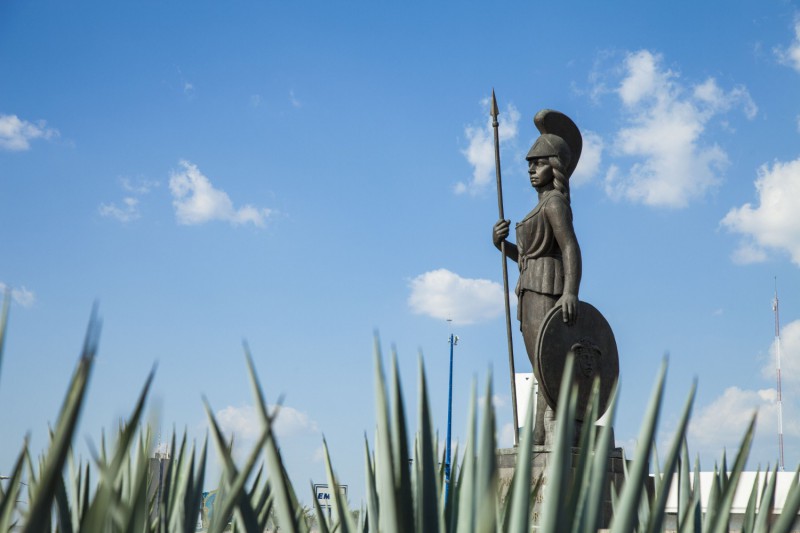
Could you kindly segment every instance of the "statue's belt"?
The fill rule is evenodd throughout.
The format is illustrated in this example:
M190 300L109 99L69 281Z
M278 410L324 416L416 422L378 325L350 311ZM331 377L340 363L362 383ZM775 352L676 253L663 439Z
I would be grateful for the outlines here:
M519 267L521 272L527 268L529 262L539 259L546 258L550 258L558 260L563 261L562 254L551 254L537 255L529 254L523 256L519 258Z

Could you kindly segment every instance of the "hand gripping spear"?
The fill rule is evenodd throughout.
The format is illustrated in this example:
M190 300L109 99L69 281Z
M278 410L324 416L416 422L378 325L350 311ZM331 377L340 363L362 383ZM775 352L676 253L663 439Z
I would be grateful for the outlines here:
M500 242L504 288L504 294L508 351L509 359L511 391L514 431L514 446L519 445L519 431L515 379L515 370L512 337L507 260L505 245L505 240ZM499 138L498 109L495 94L493 89L491 113L494 136L494 143L496 174L499 216L500 220L504 220L504 214L502 193Z

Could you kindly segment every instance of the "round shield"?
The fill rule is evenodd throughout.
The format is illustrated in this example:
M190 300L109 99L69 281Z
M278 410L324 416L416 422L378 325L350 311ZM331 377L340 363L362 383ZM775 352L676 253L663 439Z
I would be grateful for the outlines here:
M600 385L600 409L598 417L605 412L612 388L619 375L619 363L617 347L611 327L601 313L593 306L585 302L579 302L577 318L571 326L563 322L561 306L554 307L545 318L539 331L537 364L542 388L547 403L555 411L557 407L566 358L571 352L574 357L574 381L578 386L578 399L576 419L583 420L595 377L599 377Z

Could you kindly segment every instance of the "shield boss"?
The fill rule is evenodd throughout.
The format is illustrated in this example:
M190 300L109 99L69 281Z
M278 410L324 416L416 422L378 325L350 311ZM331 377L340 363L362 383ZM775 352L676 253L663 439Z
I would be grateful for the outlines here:
M600 416L605 412L612 388L619 375L619 364L617 347L613 333L607 321L597 309L588 303L580 301L577 320L571 325L563 323L561 306L553 308L544 319L538 337L538 355L536 359L543 392L548 405L556 411L566 358L570 352L574 354L574 381L578 386L578 399L576 419L583 420L590 397L593 380L597 376L600 380Z

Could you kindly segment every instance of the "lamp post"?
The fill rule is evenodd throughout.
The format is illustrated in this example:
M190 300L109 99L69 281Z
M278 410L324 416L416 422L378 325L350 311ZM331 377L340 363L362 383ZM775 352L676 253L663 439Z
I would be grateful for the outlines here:
M449 493L451 470L451 429L452 407L452 392L453 370L453 358L454 346L458 341L458 337L453 335L451 331L449 338L450 349L449 372L448 406L447 429L447 435L445 457L445 502L447 502ZM452 322L449 318L447 322Z

